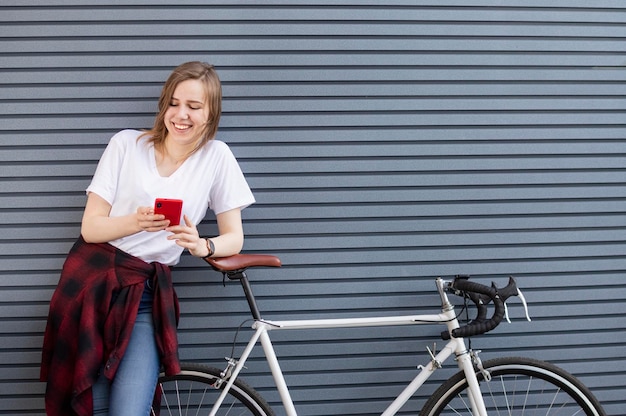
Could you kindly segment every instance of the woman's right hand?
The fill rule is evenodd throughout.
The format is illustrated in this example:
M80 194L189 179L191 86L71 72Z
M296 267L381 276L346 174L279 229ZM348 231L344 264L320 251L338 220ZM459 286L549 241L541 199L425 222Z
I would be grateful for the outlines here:
M154 214L154 207L145 206L143 207L138 207L135 215L137 224L140 230L150 232L155 232L163 230L169 225L170 221L165 219L165 216L161 214Z

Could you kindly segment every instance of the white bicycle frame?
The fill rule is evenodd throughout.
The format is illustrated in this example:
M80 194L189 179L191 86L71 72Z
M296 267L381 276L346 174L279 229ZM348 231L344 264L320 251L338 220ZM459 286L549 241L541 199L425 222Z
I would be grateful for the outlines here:
M256 320L252 327L255 331L232 371L227 383L213 407L210 416L215 415L256 344L260 340L269 366L287 416L298 416L269 335L270 330L280 330L347 328L397 326L404 325L446 324L449 331L459 328L458 320L444 290L444 281L438 277L437 285L442 301L442 313L435 315L418 315L389 317L318 319L274 321L264 320ZM394 416L401 408L425 382L451 355L455 355L459 367L465 374L469 387L472 412L474 416L487 416L487 414L470 353L466 347L464 339L452 337L445 347L431 359L427 365L418 367L422 369L380 416Z

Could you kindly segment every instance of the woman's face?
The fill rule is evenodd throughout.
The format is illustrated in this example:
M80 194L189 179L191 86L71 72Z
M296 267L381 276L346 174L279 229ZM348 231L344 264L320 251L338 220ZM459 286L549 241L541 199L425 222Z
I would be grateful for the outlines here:
M209 107L206 99L203 85L201 81L192 79L181 82L176 88L165 114L165 126L168 132L166 139L181 145L193 145L200 139L201 135L205 128L209 114Z

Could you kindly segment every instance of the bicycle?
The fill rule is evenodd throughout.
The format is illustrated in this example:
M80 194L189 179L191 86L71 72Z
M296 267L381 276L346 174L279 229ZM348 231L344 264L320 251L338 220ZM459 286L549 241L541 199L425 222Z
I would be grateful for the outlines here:
M232 280L238 280L242 287L252 315L254 332L239 359L231 357L223 370L196 363L183 364L181 373L169 377L162 374L159 379L153 414L184 415L241 415L272 416L274 412L260 394L238 377L253 348L260 341L287 416L293 416L297 414L269 335L269 331L282 330L433 324L444 324L448 328L440 334L447 342L446 346L436 354L429 349L429 363L418 367L420 371L380 416L394 416L434 372L441 368L446 360L454 355L460 371L443 383L424 404L419 416L452 415L471 415L475 416L498 415L573 415L604 416L605 412L596 398L582 382L566 371L547 362L534 359L518 357L503 357L482 362L477 352L467 348L464 338L482 334L495 328L507 314L505 301L512 296L520 296L528 317L526 303L512 276L505 288L490 287L469 280L468 276L457 276L449 282L437 277L435 282L441 301L441 312L437 314L387 317L315 319L273 321L262 319L245 270L252 267L280 267L281 263L277 257L259 254L239 254L234 256L217 259L206 259L212 268ZM460 325L455 309L448 299L448 293L465 297L465 307L472 301L478 310L477 317L464 326ZM487 317L489 304L494 304L492 317Z

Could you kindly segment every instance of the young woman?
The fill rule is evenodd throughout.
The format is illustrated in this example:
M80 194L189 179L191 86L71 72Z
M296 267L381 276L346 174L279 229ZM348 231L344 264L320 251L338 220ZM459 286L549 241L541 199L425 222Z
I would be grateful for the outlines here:
M168 78L162 90L154 127L146 132L125 129L114 136L103 154L87 192L87 201L82 221L81 235L66 259L58 286L52 298L43 347L41 379L47 382L46 411L49 416L85 415L140 416L149 414L160 366L169 374L180 371L177 353L176 325L178 320L178 303L171 281L170 266L175 265L186 248L195 257L226 256L238 253L244 244L241 211L255 200L236 160L226 144L214 139L221 114L221 84L213 66L199 62L188 62L177 67ZM154 212L155 198L171 198L183 200L181 225L171 226L164 216ZM215 211L219 235L209 238L199 237L197 225L204 218L208 207Z

